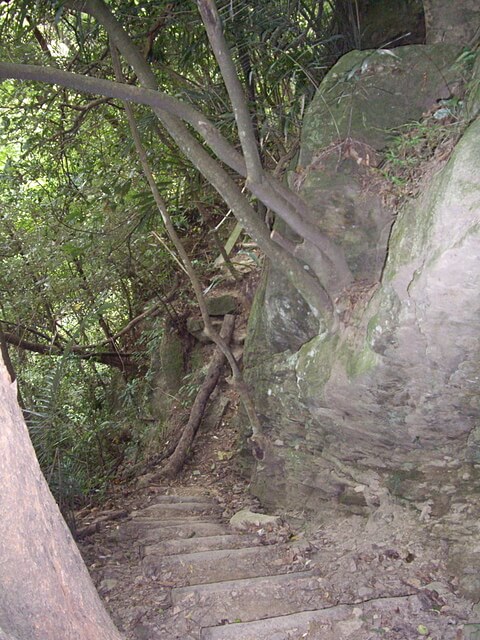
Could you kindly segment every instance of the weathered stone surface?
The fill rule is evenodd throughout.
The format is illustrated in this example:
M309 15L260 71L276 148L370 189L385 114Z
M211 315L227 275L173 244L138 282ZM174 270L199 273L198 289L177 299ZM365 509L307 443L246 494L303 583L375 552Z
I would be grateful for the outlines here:
M307 600L310 604L313 600L318 607L330 605L322 597L325 591L320 584L320 580L310 572L299 572L273 576L221 582L174 589L172 593L172 603L178 607L192 605L192 601L200 603L195 612L195 620L201 628L213 625L219 620L232 620L239 619L243 622L256 619L290 614L299 610L299 603Z
M331 143L348 137L365 143L377 150L381 150L386 144L393 128L418 119L440 99L451 97L451 82L457 78L458 71L453 68L453 64L462 47L454 45L410 45L390 50L353 51L342 57L326 76L308 110L302 132L302 143L299 163L301 167L308 167L316 155L321 152Z
M184 359L183 344L181 339L177 332L166 323L164 329L163 335L158 352L155 353L152 358L153 387L151 399L151 409L153 417L160 420L164 420L170 409L174 398L182 384L183 377L185 373L184 366Z
M411 509L392 504L384 510L378 509L368 521L361 518L332 517L332 509L320 530L295 533L284 523L280 528L264 526L257 532L235 532L223 522L224 534L211 535L205 527L219 527L211 513L200 531L195 509L208 505L213 512L216 506L207 496L195 495L187 497L157 496L153 505L145 507L144 496L127 520L118 521L119 532L129 533L130 525L136 526L139 537L133 546L129 535L119 535L118 544L96 537L94 563L91 544L85 548L94 579L125 636L153 640L198 640L202 638L267 640L305 637L335 640L370 640L372 631L378 629L381 636L392 628L404 638L416 638L426 628L432 637L448 640L458 637L472 607L456 594L450 576L433 545L429 527L420 527ZM186 520L181 529L165 525L163 508L180 508ZM351 491L352 497L362 495L367 487L357 484ZM471 584L474 577L461 556L460 561ZM162 536L152 545L150 535L155 528ZM143 519L149 521L150 530L139 527ZM141 564L147 576L140 574ZM458 519L456 511L449 516Z
M142 564L145 574L150 577L155 576L160 577L168 573L174 574L178 585L185 586L202 583L210 583L230 580L235 577L239 579L284 573L284 568L288 561L288 547L284 545L270 545L238 548L234 549L220 549L201 552L165 556L152 554L145 557Z
M165 540L152 545L147 545L141 549L141 556L144 557L148 555L164 555L187 554L193 552L200 552L218 549L231 549L245 547L245 546L252 547L261 543L260 537L254 534L247 535L233 534L228 533L223 535L205 536L195 536L191 538L184 538Z
M480 268L478 189L480 161L477 142L480 126L478 122L470 127L449 163L415 207L402 213L392 234L390 256L385 270L383 287L377 291L359 322L360 330L333 337L320 335L302 347L296 354L277 358L249 369L248 375L266 415L270 417L272 441L280 437L288 447L272 449L272 457L282 462L269 464L268 454L257 470L257 483L263 466L267 481L270 474L284 478L282 484L300 481L306 490L317 488L326 496L341 498L353 481L351 469L356 469L356 482L364 482L361 466L369 469L367 485L377 482L387 468L391 470L391 490L400 496L409 477L413 482L408 492L411 499L423 499L431 491L428 479L438 481L441 474L450 475L456 484L456 469L443 470L438 476L431 468L423 469L433 457L442 455L478 463L478 440L474 430L479 408L476 382L480 379L479 350L480 293L478 287ZM329 459L342 459L343 468L336 462L334 471L321 471Z
M221 510L219 506L211 503L193 502L180 502L172 503L160 502L157 504L153 504L139 511L133 511L131 515L133 518L162 519L166 520L173 519L182 519L188 515L204 516L210 514L218 513Z
M372 48L380 48L388 46L402 46L417 43L422 45L425 41L425 25L423 3L419 0L383 0L379 2L370 0L370 2L362 3L361 7L365 7L363 15L360 16L361 28L359 47L363 49Z
M354 51L343 57L327 75L307 113L303 129L299 168L290 178L291 187L296 188L311 208L311 216L321 230L341 246L356 280L372 283L378 280L385 261L387 243L395 212L389 209L382 200L381 191L383 184L375 167L379 160L378 151L384 147L393 128L418 118L440 98L449 96L451 92L449 84L455 76L452 66L460 48L454 46L436 45L432 46L407 46L390 51ZM245 359L252 353L257 361L274 353L289 351L295 352L318 333L318 324L306 303L274 265L268 265L266 269L252 310L246 344ZM280 225L280 232L288 237L288 232Z
M268 618L258 621L230 625L224 628L219 627L202 629L201 640L283 640L287 638L348 638L356 638L360 640L367 640L372 637L371 632L380 616L380 610L385 616L385 609L388 613L390 625L394 627L399 610L408 611L411 622L408 632L413 633L415 629L425 619L425 607L420 597L412 594L410 597L385 599L383 606L378 603L364 603L362 607L338 605L324 609Z
M318 213L319 226L343 246L354 274L367 282L358 303L348 294L338 333L323 333L304 340L300 346L267 351L259 351L268 340L268 322L271 312L265 296L269 279L262 283L248 341L246 377L255 395L267 441L264 458L257 462L251 486L266 506L321 510L324 503L334 503L338 509L361 514L381 506L391 495L408 501L419 510L419 517L436 517L443 521L436 534L451 541L452 565L459 567L464 548L457 545L451 514L453 508L469 521L479 516L480 438L477 425L479 420L480 340L480 120L471 123L448 162L424 186L420 197L398 214L389 239L388 259L383 270L373 255L374 246L382 245L381 225L388 222L381 211L380 200L372 207L361 181L370 175L369 160L386 142L386 129L418 116L445 92L445 78L452 78L449 69L457 50L451 47L410 47L393 51L398 58L383 54L380 87L394 96L392 104L374 88L379 71L362 67L358 52L337 64L336 78L328 77L307 118L302 156L310 165L295 178L304 197ZM366 145L349 145L350 157L340 157L335 170L332 155L321 151L337 137L344 137L349 117L352 137ZM346 105L352 96L345 94L356 76L368 98L362 108L360 97L353 112ZM480 589L473 575L462 578L461 586L471 598ZM444 73L441 81L422 59L431 53ZM428 88L417 90L411 74L421 70ZM355 59L360 66L347 81L346 74ZM330 101L330 121L321 96ZM409 69L409 86L400 84ZM341 192L336 212L334 190ZM472 552L467 556L474 565L479 561Z
M385 186L377 167L381 159L381 150L385 147L395 128L410 121L417 120L440 99L450 97L460 73L454 62L461 48L451 45L417 46L398 47L394 50L354 51L341 58L327 75L308 110L303 127L299 167L290 180L311 208L311 214L319 229L343 249L349 266L356 281L371 283L378 281L385 261L387 243L395 212L386 206L382 193Z
M447 43L459 43L465 45L471 45L475 43L473 41L476 35L478 42L478 32L480 21L480 7L477 0L457 0L453 2L450 0L423 0L425 8L425 12L427 35L427 42L432 43L444 42Z
M250 525L259 526L276 524L279 520L279 516L274 516L253 512L248 509L243 509L233 515L230 520L230 525L235 529L244 529Z
M289 282L285 275L272 265L268 265L265 269L264 277L255 297L249 320L249 332L246 336L244 358L248 359L251 352L257 361L271 354L286 351L295 351L303 344L312 338L318 332L318 323L313 316L308 305Z
M206 299L207 308L209 315L214 316L223 316L228 314L232 314L236 313L238 305L235 297L231 295L226 294L219 296L213 297Z

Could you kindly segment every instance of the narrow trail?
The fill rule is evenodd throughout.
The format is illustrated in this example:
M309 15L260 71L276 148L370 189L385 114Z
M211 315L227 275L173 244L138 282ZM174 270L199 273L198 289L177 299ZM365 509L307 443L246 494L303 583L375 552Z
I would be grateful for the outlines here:
M422 639L439 640L458 640L470 638L464 625L471 607L456 594L455 585L446 574L441 558L428 553L428 544L412 538L419 525L404 516L396 534L389 530L394 518L391 513L381 515L366 528L365 519L354 516L337 520L334 526L321 528L308 536L292 533L291 527L281 524L264 526L252 524L240 531L232 527L224 516L225 504L198 488L187 496L185 488L165 487L132 499L123 511L114 510L95 513L96 530L81 541L80 546L97 587L116 623L129 640L295 640L303 638L325 640Z

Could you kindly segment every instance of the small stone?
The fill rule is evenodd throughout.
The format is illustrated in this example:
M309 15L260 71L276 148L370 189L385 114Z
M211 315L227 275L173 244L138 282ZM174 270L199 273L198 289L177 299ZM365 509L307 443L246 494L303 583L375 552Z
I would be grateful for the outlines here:
M276 446L284 446L284 441L280 439L276 439L273 444Z
M202 473L198 470L194 470L192 473L193 476L200 476L201 474Z
M250 525L260 526L267 524L275 524L279 522L279 517L263 514L253 512L248 509L243 509L232 516L230 520L231 526L236 529L242 529Z
M99 590L104 594L108 593L109 592L116 587L119 581L118 580L113 578L109 579L108 578L103 580L102 581L99 586Z

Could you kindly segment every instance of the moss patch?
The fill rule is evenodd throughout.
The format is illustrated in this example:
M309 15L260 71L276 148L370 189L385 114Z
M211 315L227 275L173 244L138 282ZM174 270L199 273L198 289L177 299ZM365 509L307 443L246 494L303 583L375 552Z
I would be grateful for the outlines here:
M349 351L345 361L345 367L348 377L352 379L369 371L375 368L379 361L378 355L367 346L359 351Z
M297 383L301 390L302 395L307 398L314 396L318 398L322 396L324 387L330 377L332 368L334 361L339 340L338 336L323 335L315 338L301 348L299 352L296 369Z
M302 147L299 164L306 166L310 163L315 152L327 146L334 140L350 137L366 142L378 150L385 146L391 130L411 120L418 120L425 111L439 99L449 95L448 83L452 80L454 61L460 51L460 47L451 45L411 45L397 48L392 53L381 50L353 51L342 57L326 76L307 113L302 133ZM416 91L412 92L412 86L416 86Z

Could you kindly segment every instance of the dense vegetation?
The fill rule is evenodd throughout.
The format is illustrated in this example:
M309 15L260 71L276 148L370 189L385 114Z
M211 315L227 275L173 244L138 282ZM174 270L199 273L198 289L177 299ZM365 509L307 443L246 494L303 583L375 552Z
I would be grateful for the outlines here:
M4 80L0 90L0 188L1 288L0 335L3 355L19 381L20 394L43 469L59 499L99 489L127 455L139 455L145 430L153 427L147 420L151 356L158 346L165 316L179 324L193 297L184 278L139 165L122 103L106 97L81 94L63 88ZM263 164L280 175L295 154L303 111L324 73L340 54L352 46L354 22L341 3L303 1L227 0L218 6L238 74L245 88ZM232 108L194 2L130 2L110 3L165 92L199 108L232 144L238 146ZM1 59L61 69L112 80L114 76L106 32L91 15L68 10L70 3L12 1L0 6ZM136 119L156 181L176 228L205 285L209 280L216 246L209 231L226 216L229 209L198 171L184 158L148 107L135 107ZM223 240L231 227L229 220L219 230ZM134 84L137 78L125 68L126 80ZM265 207L251 200L263 216Z

